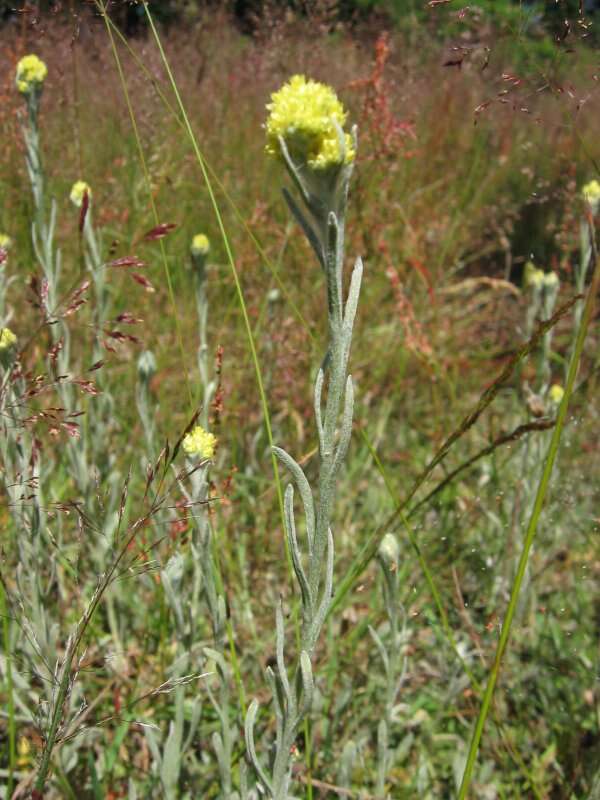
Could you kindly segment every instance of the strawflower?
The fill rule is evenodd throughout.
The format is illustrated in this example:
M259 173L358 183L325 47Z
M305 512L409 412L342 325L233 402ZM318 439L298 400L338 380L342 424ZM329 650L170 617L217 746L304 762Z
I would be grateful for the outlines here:
M582 193L583 199L591 206L594 213L597 211L600 204L600 182L597 180L592 180L582 187Z
M70 200L77 208L81 208L85 194L87 193L88 198L88 202L91 201L92 193L90 186L84 181L78 180L73 185L70 194Z
M4 233L0 233L0 249L7 251L9 250L12 244L12 240L8 235Z
M525 264L524 277L524 285L527 287L539 288L544 284L545 276L543 270L537 269L531 261L529 261Z
M543 274L543 284L544 288L552 290L557 288L559 284L559 279L557 274L553 271Z
M215 436L207 431L202 426L196 425L183 439L182 446L185 453L189 456L197 456L203 459L209 459L214 456L217 440Z
M16 335L8 328L1 328L0 335L0 350L7 350L13 346L16 343L17 339Z
M48 72L46 64L35 54L29 54L20 59L17 65L16 76L15 80L18 91L23 94L28 95L42 88L43 84Z
M352 162L355 158L354 143L349 133L340 133L348 115L331 87L296 74L278 91L271 95L271 102L267 106L269 114L266 124L267 141L266 152L278 158L283 158L280 137L284 141L292 161L298 165L306 164L311 170L324 171Z
M210 243L208 237L204 234L200 233L193 237L190 249L192 256L198 257L199 256L206 256L210 249Z
M559 384L553 384L549 391L549 395L550 399L553 403L557 405L561 402L564 395L564 391L563 387Z

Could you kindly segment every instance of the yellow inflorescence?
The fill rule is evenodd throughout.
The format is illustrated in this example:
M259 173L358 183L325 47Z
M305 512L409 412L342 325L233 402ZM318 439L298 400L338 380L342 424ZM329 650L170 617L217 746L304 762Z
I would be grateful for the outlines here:
M70 200L76 207L81 208L84 196L87 192L88 198L88 202L91 201L92 193L90 186L85 181L79 180L73 184L70 194Z
M546 273L541 269L536 268L533 262L529 261L525 264L524 279L524 284L526 287L541 288L548 290L552 290L557 288L559 284L559 279L557 274L553 271Z
M6 251L10 249L12 242L11 238L5 233L0 233L0 248Z
M16 75L16 84L18 91L24 94L29 94L42 86L47 75L48 70L46 65L36 54L29 54L20 59L17 66Z
M188 456L198 456L204 459L209 459L214 456L217 440L215 436L207 431L202 426L196 425L184 438L182 444L183 449Z
M597 180L592 180L582 187L582 195L585 201L587 201L593 208L600 203L600 182Z
M340 147L338 128L343 128L347 115L333 89L321 83L308 79L302 75L295 75L278 91L272 94L271 101L267 106L269 113L266 125L267 139L266 150L271 156L282 157L279 137L283 138L293 161L306 164L312 169L320 171L352 162L355 157L352 137L344 132L345 147Z
M18 757L16 763L21 768L27 767L32 761L32 750L30 742L25 736L21 736L18 743L17 748Z
M6 350L13 346L16 343L17 339L16 335L8 328L1 328L0 335L0 350Z
M207 255L210 249L210 243L208 237L204 234L198 234L193 237L190 249L193 256L203 256Z
M549 396L552 402L556 404L556 405L560 404L564 395L564 391L563 387L559 384L555 384L551 386L549 392Z
M538 288L542 286L544 282L544 273L542 269L537 269L531 261L529 261L525 264L524 279L524 286Z

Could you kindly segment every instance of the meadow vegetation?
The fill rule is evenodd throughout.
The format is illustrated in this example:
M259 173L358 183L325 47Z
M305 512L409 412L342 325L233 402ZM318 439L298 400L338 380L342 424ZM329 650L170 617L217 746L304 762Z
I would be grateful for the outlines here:
M142 36L129 39L100 12L61 19L27 13L0 28L0 388L2 415L0 593L0 797L101 798L530 798L600 798L600 559L598 545L598 330L591 303L599 279L593 229L600 205L599 53L574 25L567 37L522 38L514 7L506 27L494 25L484 10L455 15L439 37L430 35L434 21L395 28L378 16L348 25L288 13L266 17L250 37L215 9L188 27L156 28L151 17ZM303 185L273 137L265 154L266 103L291 76L301 74L333 87L348 113L327 145L345 147L335 185ZM14 85L21 57L35 53L48 67L38 84ZM317 487L318 530L311 541L309 487ZM323 385L323 431L314 397L315 385ZM332 587L329 582L329 524L335 541ZM508 609L510 639L501 644ZM338 221L345 216L345 254Z

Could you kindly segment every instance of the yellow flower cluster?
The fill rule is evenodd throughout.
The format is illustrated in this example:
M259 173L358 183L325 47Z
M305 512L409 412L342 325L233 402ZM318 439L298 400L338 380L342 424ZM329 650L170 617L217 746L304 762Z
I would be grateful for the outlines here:
M32 761L31 745L28 739L23 735L19 740L17 748L18 757L16 763L21 768L26 768Z
M87 192L89 202L91 201L92 193L90 186L85 181L79 180L73 184L70 194L70 200L76 207L81 208L84 196Z
M16 85L19 92L23 94L30 94L36 90L41 88L47 75L48 70L46 65L36 54L29 54L20 59L17 65L16 76Z
M582 187L582 195L585 201L595 210L600 203L600 182L597 180L592 180Z
M524 285L527 287L551 289L557 288L559 283L558 275L554 272L545 273L543 270L536 268L533 262L529 261L525 264L524 279Z
M189 456L198 456L203 459L209 459L214 456L217 440L215 436L207 431L201 426L197 425L184 437L182 445L184 452Z
M5 250L5 251L9 250L12 244L12 240L8 235L4 233L0 233L0 249Z
M6 350L13 346L16 343L17 339L16 335L8 328L1 328L0 335L0 350Z
M210 249L210 243L208 237L204 234L198 234L193 237L190 249L192 256L206 256Z
M266 125L267 140L266 151L271 155L281 158L280 136L284 141L294 163L305 164L314 171L322 171L354 161L355 155L352 137L344 132L345 147L341 146L338 129L343 127L347 117L346 111L333 90L329 86L306 78L302 75L295 75L278 91L272 94L271 101L267 106L269 113Z
M550 399L554 404L559 405L561 402L564 395L564 391L563 387L559 384L553 384L549 390L549 395Z

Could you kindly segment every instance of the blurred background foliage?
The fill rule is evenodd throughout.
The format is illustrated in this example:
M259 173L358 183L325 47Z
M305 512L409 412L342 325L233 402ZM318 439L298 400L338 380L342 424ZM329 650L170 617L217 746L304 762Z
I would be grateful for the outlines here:
M188 23L212 12L227 10L249 34L257 29L263 20L277 14L295 14L325 20L334 25L338 22L364 22L374 17L380 22L383 17L400 26L425 26L432 35L442 38L457 32L457 15L463 8L466 16L474 17L478 23L482 16L497 29L507 28L524 40L563 39L573 32L582 33L593 42L598 40L600 0L481 0L467 5L455 0L315 0L151 0L150 6L155 16L165 24ZM17 18L25 3L45 14L69 14L86 8L95 13L93 0L0 0L0 18L6 21ZM130 35L142 32L145 26L142 4L136 0L118 0L108 4L113 18L119 22Z

